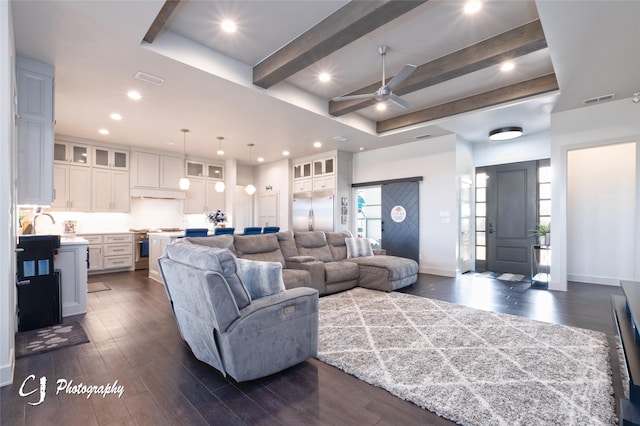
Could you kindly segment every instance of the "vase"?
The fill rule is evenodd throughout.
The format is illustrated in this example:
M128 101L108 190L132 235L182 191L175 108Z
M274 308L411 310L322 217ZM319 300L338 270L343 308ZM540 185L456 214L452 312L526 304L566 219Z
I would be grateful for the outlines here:
M546 246L547 244L547 240L546 235L542 235L538 236L538 244L541 246Z

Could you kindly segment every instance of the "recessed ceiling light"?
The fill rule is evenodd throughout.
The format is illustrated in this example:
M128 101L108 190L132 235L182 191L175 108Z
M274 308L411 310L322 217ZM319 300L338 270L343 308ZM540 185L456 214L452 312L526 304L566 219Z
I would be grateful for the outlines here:
M264 162L264 158L262 157L258 157L257 160L259 162Z
M313 143L313 146L316 148L320 148L322 145L322 143L318 141L317 141Z
M222 30L228 33L232 33L236 32L237 28L236 24L232 20L226 19L221 24L221 26Z
M470 0L468 1L467 1L464 7L464 12L468 14L473 14L477 12L481 9L482 5L481 1L479 0Z
M365 149L365 148L361 146L360 148L359 146L359 150L361 151L364 151Z
M110 118L114 120L118 121L122 120L122 116L120 114L116 113L112 113L111 115L110 113Z
M100 129L98 132L103 135L108 135L110 132L106 129Z
M507 61L503 63L500 69L502 70L500 71L507 72L513 70L515 67L514 63L510 61Z
M378 102L376 105L376 110L381 111L387 110L386 109L386 103L384 102Z
M290 154L290 152L286 150L285 149L282 153L283 156L289 156Z
M127 95L130 99L137 100L141 99L141 95L139 92L135 91L129 91L127 94Z
M500 141L513 139L519 137L523 135L523 131L522 127L505 127L490 131L489 135L489 139L495 141Z
M322 82L327 82L331 80L331 78L330 74L326 72L323 72L319 74L318 79Z

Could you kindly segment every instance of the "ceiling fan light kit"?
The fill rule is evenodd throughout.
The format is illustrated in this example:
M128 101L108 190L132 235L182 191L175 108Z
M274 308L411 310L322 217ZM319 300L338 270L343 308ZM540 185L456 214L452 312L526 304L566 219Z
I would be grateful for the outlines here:
M387 46L382 45L378 47L378 52L382 59L382 75L381 86L375 93L340 96L332 99L334 101L340 101L372 98L376 100L379 104L383 102L389 101L406 109L411 106L409 103L393 93L393 90L398 86L415 71L417 67L415 65L405 64L401 70L387 83L385 84L386 79L385 68L385 57L387 53Z
M519 137L523 135L523 131L522 127L510 126L512 127L505 127L492 130L489 134L489 139L493 141L501 141L513 139Z

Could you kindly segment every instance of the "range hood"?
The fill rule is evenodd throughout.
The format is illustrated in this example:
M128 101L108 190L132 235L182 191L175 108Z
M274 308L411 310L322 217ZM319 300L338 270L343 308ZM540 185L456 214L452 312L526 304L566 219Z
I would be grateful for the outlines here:
M173 199L184 200L186 197L185 192L181 190L175 190L155 188L130 188L130 198L144 198L167 199Z

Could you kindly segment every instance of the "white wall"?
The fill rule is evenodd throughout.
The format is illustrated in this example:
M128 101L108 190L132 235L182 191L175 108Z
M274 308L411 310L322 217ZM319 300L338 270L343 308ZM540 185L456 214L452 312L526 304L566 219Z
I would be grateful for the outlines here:
M537 134L523 136L514 140L506 141L491 141L484 143L473 143L473 151L474 163L476 167L504 164L543 159L550 158L550 136L549 132L542 132Z
M15 78L15 45L13 37L13 26L11 16L10 2L3 0L0 4L0 159L0 386L8 384L13 380L14 354L15 341L14 334L16 330L15 319L15 238L16 232L13 226L16 222L14 209L15 195L12 183L15 172L15 146L13 93Z
M640 104L633 104L629 98L620 100L558 113L551 114L551 123L552 208L553 228L552 272L549 288L553 290L566 290L568 275L568 250L579 250L577 242L568 240L567 226L573 219L568 212L567 160L569 151L617 143L636 142L640 141ZM640 197L636 190L640 185L636 182L635 233L635 260L640 254L640 238L638 228L640 217L637 201ZM634 267L636 280L640 279L640 271L636 260ZM601 223L600 226L608 226L608 223ZM616 217L611 217L610 221L616 221ZM577 269L574 274L582 274ZM638 173L636 168L636 179L638 179ZM636 165L639 163L636 157Z
M420 230L419 240L420 250L420 272L455 277L458 266L457 257L458 235L458 213L456 163L456 135L447 135L440 137L377 150L358 153L353 155L353 183L360 183L418 176L424 176L419 186Z
M570 219L567 224L567 270L568 280L581 282L617 285L621 279L631 280L634 276L634 267L637 258L635 250L635 237L638 232L636 225L636 143L627 143L568 151L567 179L568 185L567 215Z

